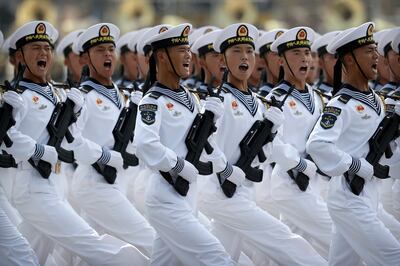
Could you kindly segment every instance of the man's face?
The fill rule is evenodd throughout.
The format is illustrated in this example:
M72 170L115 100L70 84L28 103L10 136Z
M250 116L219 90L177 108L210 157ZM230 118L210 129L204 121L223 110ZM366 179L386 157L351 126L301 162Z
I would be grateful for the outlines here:
M80 62L80 56L72 52L70 52L65 60L65 64L73 76L74 80L75 78L77 82L80 78L80 77L82 70L82 65Z
M265 57L268 64L268 66L267 66L270 72L271 72L275 79L278 79L279 75L280 67L281 65L279 59L280 58L278 54L275 52L270 51L263 57Z
M174 74L173 69L174 68L179 77L183 78L187 78L191 73L190 70L191 58L191 54L189 45L178 45L180 46L167 47L168 51L171 61L168 65L169 71ZM170 63L172 63L173 67L172 67Z
M250 77L252 73L255 66L255 55L254 48L249 44L238 44L228 48L225 52L227 62L226 63L231 74L237 79L241 81L247 81Z
M326 53L319 59L320 61L321 68L323 68L326 74L332 79L333 79L334 71L334 67L336 63L337 59L334 54Z
M286 61L282 56L281 61L284 67L285 75L294 75L293 78L305 83L312 61L311 52L309 48L296 48L283 52L286 57Z
M146 77L149 70L149 56L146 56L138 53L137 56L139 67L140 72L142 76L142 77Z
M366 77L370 80L374 80L376 78L377 74L377 70L378 56L376 44L371 44L369 45L363 46L354 50L353 52L361 69Z
M111 78L114 72L116 63L116 58L115 45L111 43L107 43L103 44L100 44L90 48L88 51L88 54L90 58L91 63L94 67L97 74L105 78Z
M138 65L137 54L131 51L128 51L121 55L121 63L122 63L124 67L124 71L126 71L127 75L128 78L133 80L137 79L139 74L137 73L139 72Z
M307 82L311 84L313 84L317 79L319 75L319 58L317 53L313 52L311 54L312 59L307 77Z
M53 62L54 54L52 46L47 42L37 41L39 42L32 42L25 45L20 49L22 50L17 51L17 58L19 62L24 62L27 66L32 75L40 79L45 80L48 73L52 66Z
M258 85L261 75L262 72L265 68L265 61L260 58L259 54L255 54L255 66L254 68L251 76L252 80L256 81L256 84L251 84L254 85Z
M378 58L378 64L377 66L378 74L381 79L389 81L390 80L389 67L387 63L385 63L386 60L384 56L379 55Z
M203 59L206 67L211 74L213 76L214 76L217 83L220 83L222 80L223 73L225 69L225 66L222 57L222 55L214 51L206 54Z
M397 80L395 81L399 82L400 76L400 56L394 50L390 50L387 55L389 66L394 75Z

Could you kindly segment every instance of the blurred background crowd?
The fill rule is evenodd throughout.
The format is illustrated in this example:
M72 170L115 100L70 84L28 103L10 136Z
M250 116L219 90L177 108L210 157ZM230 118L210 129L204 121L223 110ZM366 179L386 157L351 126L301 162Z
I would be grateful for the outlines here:
M61 37L76 29L85 28L99 22L111 22L120 27L121 34L147 26L163 23L168 23L174 25L184 22L190 22L195 27L207 25L213 25L223 27L235 22L245 22L252 23L260 29L268 30L280 27L288 28L301 25L310 26L319 33L343 29L360 24L366 21L375 21L378 30L400 25L400 0L252 0L83 0L0 0L0 29L6 38L18 27L29 21L41 19L51 22L59 31ZM11 69L7 61L7 54L3 52L0 56L0 81L11 77ZM64 79L62 58L57 58L53 68L52 78L58 82Z

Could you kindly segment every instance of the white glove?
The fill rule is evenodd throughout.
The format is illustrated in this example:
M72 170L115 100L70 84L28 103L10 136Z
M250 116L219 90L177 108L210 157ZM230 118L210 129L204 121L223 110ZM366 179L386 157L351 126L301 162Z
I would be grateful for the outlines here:
M130 97L130 101L135 104L138 105L143 96L143 92L139 91L133 91L132 93L131 91Z
M75 113L79 112L84 104L84 98L81 92L76 88L72 87L67 93L67 98L68 98L72 101L73 101L75 105L73 109L74 113Z
M14 119L16 118L16 114L21 111L25 110L26 106L25 108L24 102L21 96L17 93L13 91L8 91L4 93L3 97L4 101L13 107L13 111L12 114Z
M58 160L58 154L56 150L53 146L45 145L43 145L44 149L44 151L43 155L40 159L50 163L53 167L55 166Z
M397 101L395 107L395 113L398 115L400 115L400 101Z
M306 175L311 179L315 178L317 173L317 167L314 162L311 161L307 159L301 159L306 163L306 167L304 171L302 172Z
M232 174L226 179L232 182L238 187L242 185L242 184L245 180L245 173L238 167L233 165L232 168Z
M363 158L360 158L359 160L360 164L360 168L356 174L361 177L365 179L366 180L371 180L373 176L374 170L372 165Z
M275 133L279 127L283 122L284 121L284 117L283 113L278 107L272 106L263 114L264 118L267 119L273 123L274 125L272 129L272 132Z
M216 97L209 97L205 100L204 105L204 110L206 110L211 111L214 115L214 123L223 115L224 111L224 107L222 103L221 99L220 99Z
M300 160L300 156L298 155L298 151L292 145L288 144L282 142L279 137L275 137L273 142L272 144L272 148L271 153L267 160L267 163L270 163L275 162L281 167L282 171L287 171L293 168L299 164Z
M109 150L111 157L110 155L110 159L107 164L107 165L111 166L117 169L121 169L123 166L123 159L121 153L113 150Z

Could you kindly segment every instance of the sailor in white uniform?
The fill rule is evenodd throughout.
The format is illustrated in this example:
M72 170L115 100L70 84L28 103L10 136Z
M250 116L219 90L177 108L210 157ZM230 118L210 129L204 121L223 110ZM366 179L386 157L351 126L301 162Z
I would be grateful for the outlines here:
M51 87L47 82L47 75L52 65L53 59L53 45L57 38L58 32L50 23L43 21L33 21L22 26L14 33L11 42L11 47L17 50L16 55L19 61L27 66L18 87L23 91L21 95L24 103L15 127L16 132L10 136L14 143L7 151L14 156L18 168L13 189L12 200L24 220L20 227L20 231L28 240L37 254L40 264L44 264L55 243L59 245L82 258L86 262L93 265L129 265L133 260L142 265L146 264L146 258L133 246L124 244L115 238L99 236L82 218L78 216L67 202L61 199L54 181L59 170L58 155L55 148L46 144L50 136L46 128L58 100ZM75 113L82 107L82 98L78 90L72 90L67 95L75 104ZM49 176L41 175L36 168L39 160L49 163L52 171Z
M158 34L148 41L152 49L149 75L151 87L140 103L139 107L140 117L136 122L135 139L138 157L151 169L146 192L146 205L147 217L150 223L156 230L158 235L155 241L151 261L151 265L233 265L232 261L220 243L199 221L196 216L196 199L197 195L196 180L199 172L194 165L184 159L188 150L184 140L198 112L194 102L194 96L180 85L180 79L189 75L190 53L188 42L188 36L191 24L181 24ZM216 119L222 114L222 105L220 99L212 98L206 101L204 105L205 110L211 111ZM180 190L178 184L179 180L185 184L184 190Z
M337 53L338 61L335 67L335 84L334 88L339 90L325 108L323 114L318 121L307 143L307 150L321 170L331 176L327 201L329 212L335 225L329 257L329 265L360 265L362 260L368 265L400 265L400 244L380 220L377 214L378 204L378 188L379 180L374 177L374 167L364 158L369 152L368 141L372 136L385 115L383 101L368 87L368 80L376 79L378 55L376 45L373 37L374 23L368 22L360 26L343 31L326 48L331 53ZM362 186L349 186L356 180L361 180ZM343 85L339 86L342 79Z
M265 104L248 88L247 81L255 65L254 44L258 36L258 30L252 25L244 23L237 23L225 28L213 43L214 49L222 54L228 71L228 82L223 85L221 95L224 99L224 114L217 124L216 141L223 153L213 164L215 174L210 178L202 191L199 203L201 211L214 221L214 232L234 259L238 261L243 242L249 243L265 256L282 265L326 265L325 260L301 237L292 233L287 226L257 206L254 200L255 192L254 183L251 179L255 180L254 176L246 176L242 169L234 165L242 153L238 145L256 121L266 118L274 124L271 132L276 132L277 128L282 122L283 116L278 107L270 107L267 112ZM256 159L254 167L258 164Z

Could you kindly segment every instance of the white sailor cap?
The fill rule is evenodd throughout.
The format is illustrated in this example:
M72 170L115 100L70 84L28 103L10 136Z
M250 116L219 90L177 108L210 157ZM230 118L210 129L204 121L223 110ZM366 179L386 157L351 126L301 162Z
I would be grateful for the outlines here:
M189 43L188 36L191 29L192 25L188 23L185 23L171 28L155 36L147 42L151 45L151 49L154 51L158 49L163 48L181 45L189 45Z
M378 46L378 53L382 56L386 56L388 52L392 49L391 44L394 38L399 34L400 34L400 27L399 27L388 30L381 35L381 36L377 46Z
M64 55L66 58L70 52L73 52L72 47L73 42L77 39L78 39L80 34L81 34L86 30L82 29L79 29L72 32L71 32L64 37L63 37L59 43L56 48L56 53L59 55ZM75 53L78 54L80 53Z
M12 37L12 35L11 35L5 39L1 48L2 52L7 53L10 55L12 55L16 50L11 48L10 46L10 42Z
M251 44L255 49L255 43L257 40L259 35L258 30L255 26L247 23L238 23L225 27L220 34L216 39L213 44L214 50L220 53L224 53L229 47L239 44Z
M303 26L290 29L286 31L275 40L271 45L271 51L276 52L279 54L283 54L287 50L298 48L311 48L311 44L312 44L315 38L315 33L313 29Z
M199 28L193 30L189 35L189 45L191 46L195 43L198 38L205 34L214 30L220 29L219 28L214 26L208 25L207 26L203 26Z
M160 25L154 26L144 33L143 34L137 44L137 51L138 53L143 55L147 55L151 52L151 48L149 40L153 38L155 36L172 28L172 26L168 24L162 24Z
M371 44L375 44L375 41L373 37L373 33L375 27L373 22L367 22L357 27L351 28L343 31L336 36L332 42L327 45L327 51L332 54L336 53L340 56L342 56L349 52L350 52L360 47Z
M374 39L377 45L379 42L382 38L385 33L391 29L385 29L383 30L379 30L381 31L374 32Z
M400 54L400 33L397 33L395 37L394 37L392 41L391 46L395 53Z
M131 51L136 52L137 52L137 45L144 33L145 33L152 28L148 27L146 27L138 30L135 35L133 39L132 37L128 44L128 47Z
M210 52L211 52L215 51L213 45L214 40L218 37L222 30L220 29L215 29L205 34L204 34L197 39L193 44L191 47L191 51L195 54L201 56L202 56ZM189 37L190 39L190 34Z
M126 33L119 38L116 44L116 48L118 53L122 54L129 51L135 52L135 50L131 50L128 45L133 38L135 38L138 31L132 31L127 33Z
M44 21L33 21L28 23L27 23L22 26L15 31L12 35L12 39L10 41L10 47L16 50L20 48L24 45L31 42L42 41L48 42L52 47L56 41L58 37L58 32L53 25L48 22Z
M320 57L325 54L328 53L326 49L327 45L332 42L335 38L341 31L331 31L315 39L316 40L312 43L311 48L312 51L318 53L318 57L319 55Z
M97 45L105 43L110 43L115 44L119 37L120 31L118 27L113 24L109 23L100 23L90 27L83 32L79 37L77 43L76 48L80 53L85 52L90 48Z
M262 56L268 52L271 51L271 44L288 29L276 29L266 32L260 36L255 45L256 49L257 52Z

